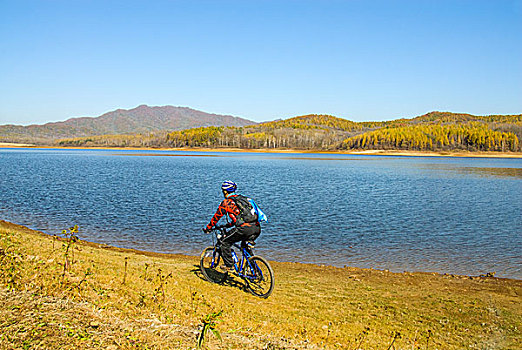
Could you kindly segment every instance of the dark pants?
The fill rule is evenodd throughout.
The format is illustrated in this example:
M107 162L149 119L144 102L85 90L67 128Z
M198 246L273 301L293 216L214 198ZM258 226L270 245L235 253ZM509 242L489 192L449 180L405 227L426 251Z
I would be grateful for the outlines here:
M251 226L236 227L229 231L227 235L222 241L221 252L225 265L230 267L233 266L233 261L231 251L231 247L233 243L240 242L249 241L253 241L260 235L261 229L260 225L253 225Z

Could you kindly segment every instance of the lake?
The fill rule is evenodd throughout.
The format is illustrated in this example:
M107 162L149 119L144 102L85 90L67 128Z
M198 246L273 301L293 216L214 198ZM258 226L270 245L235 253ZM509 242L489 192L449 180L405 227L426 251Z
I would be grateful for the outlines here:
M406 271L423 271L475 275L496 271L496 276L522 279L522 159L369 156L292 153L288 154L163 151L31 149L0 149L0 218L51 234L56 234L73 225L80 225L80 239L135 249L196 255L212 240L200 230L207 224L222 199L220 183L228 178L238 183L240 193L253 197L269 218L257 242L257 253L273 260Z

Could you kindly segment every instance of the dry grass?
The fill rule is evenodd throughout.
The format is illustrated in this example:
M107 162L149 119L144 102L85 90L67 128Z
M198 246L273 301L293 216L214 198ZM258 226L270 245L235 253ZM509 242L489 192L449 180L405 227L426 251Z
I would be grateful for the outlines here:
M198 258L131 251L84 242L72 243L68 257L69 267L64 269L66 243L23 227L0 221L0 348L11 349L188 349L195 348L206 315L222 312L215 325L223 340L208 334L204 346L213 349L451 349L521 349L522 345L520 330L522 326L522 281L500 279L418 273L399 274L382 271L272 262L276 277L276 287L272 296L267 300L254 297L245 291L241 280L237 279L223 285L212 284L202 279L198 267Z

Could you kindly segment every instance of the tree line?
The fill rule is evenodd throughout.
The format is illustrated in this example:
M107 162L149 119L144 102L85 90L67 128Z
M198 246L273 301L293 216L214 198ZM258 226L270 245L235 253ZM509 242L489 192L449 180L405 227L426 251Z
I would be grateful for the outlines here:
M412 150L458 150L481 151L520 151L520 146L518 137L513 132L505 132L492 130L487 124L478 122L471 122L464 124L452 124L446 125L442 124L418 125L403 127L379 129L349 138L342 142L341 149L389 149Z
M287 148L307 150L363 150L376 149L389 150L393 149L431 151L444 150L495 151L508 151L517 152L522 151L519 140L522 136L522 116L495 116L479 117L468 115L436 112L412 119L402 119L380 122L355 122L327 115L309 115L242 127L202 127L169 132L129 135L106 135L57 140L60 146L148 147L170 147L174 148L195 147L257 149L268 149Z

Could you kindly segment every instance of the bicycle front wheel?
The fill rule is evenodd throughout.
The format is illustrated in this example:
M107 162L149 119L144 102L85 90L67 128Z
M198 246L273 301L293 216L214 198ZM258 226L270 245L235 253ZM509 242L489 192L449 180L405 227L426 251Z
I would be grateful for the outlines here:
M204 277L209 281L215 283L222 283L227 277L227 273L220 272L218 268L222 260L219 252L213 247L208 247L201 252L200 265L200 269Z
M272 269L268 262L263 258L258 256L254 256L249 259L246 263L245 270L245 280L248 288L251 293L259 297L264 298L268 298L272 292L274 287L274 274Z

